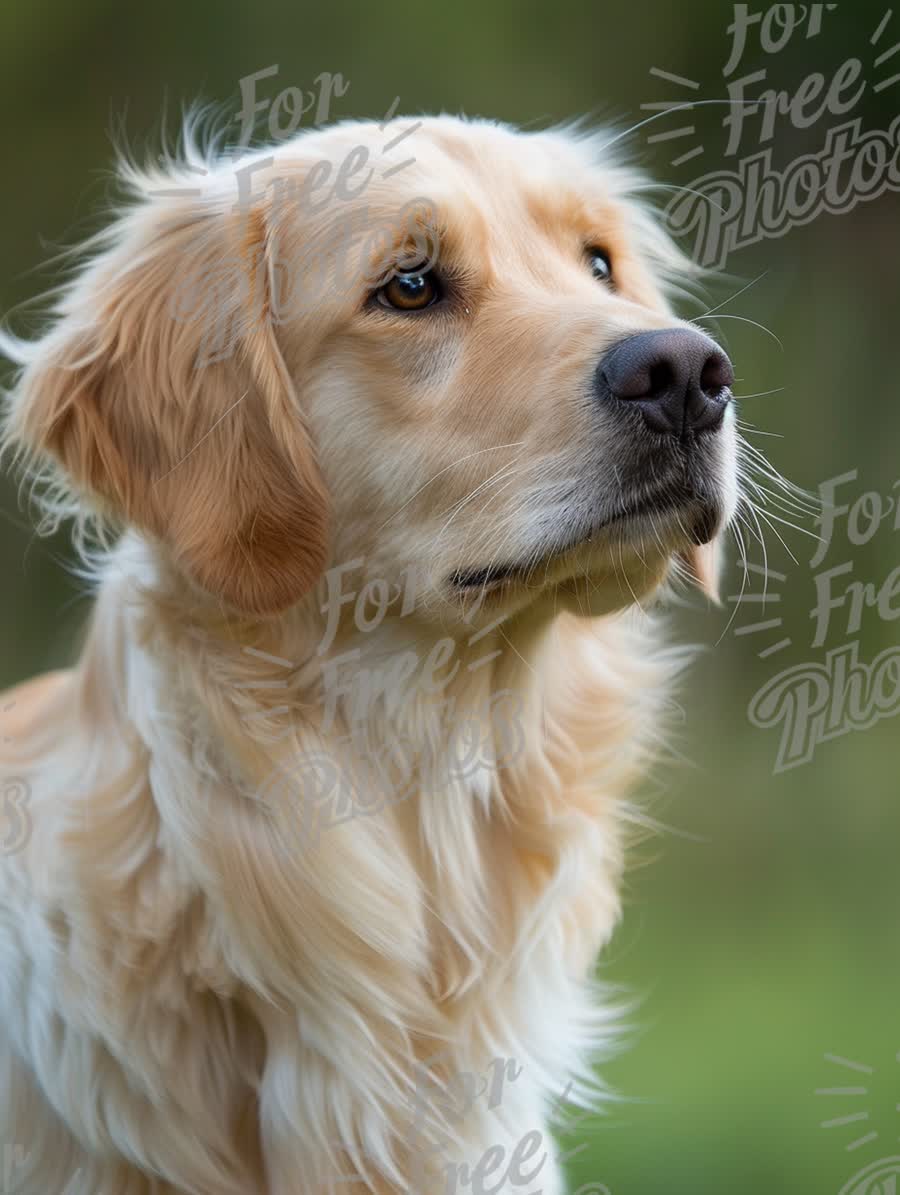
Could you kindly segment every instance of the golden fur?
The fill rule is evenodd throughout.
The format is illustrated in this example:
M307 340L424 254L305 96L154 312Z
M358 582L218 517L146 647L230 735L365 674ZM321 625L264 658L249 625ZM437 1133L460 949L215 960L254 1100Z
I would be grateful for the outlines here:
M636 176L612 161L602 139L564 130L532 134L444 117L426 120L396 153L414 164L314 210L275 201L276 189L366 145L374 167L388 134L364 121L313 132L254 156L253 199L235 211L235 162L186 147L187 165L123 170L133 196L63 293L46 334L34 344L3 340L21 372L8 401L7 443L34 470L51 471L47 513L127 529L97 565L98 593L89 636L74 671L31 682L4 697L3 773L27 785L30 836L0 867L0 1140L24 1147L10 1180L19 1195L326 1195L347 1190L436 1194L495 1147L510 1155L526 1132L542 1132L540 1189L558 1195L563 1183L547 1128L559 1096L591 1100L593 1059L610 1043L614 1017L591 981L595 958L618 919L628 791L653 749L677 656L660 651L653 622L640 608L685 553L699 579L712 586L709 549L692 550L679 521L661 519L653 535L593 540L542 558L537 539L572 506L573 483L616 485L607 424L597 444L583 382L605 347L630 333L676 325L661 280L685 266L638 201ZM366 206L366 223L385 222L412 197L425 197L430 231L462 297L448 313L407 317L370 309L361 284L341 292L310 270L290 280L301 299L289 320L276 318L279 265L297 260L340 214ZM342 763L351 722L375 743L402 743L417 785L406 799L327 828L305 850L287 777L303 752ZM475 715L499 692L516 695L519 738L514 757L462 775L434 766L434 745ZM481 1075L499 1058L519 1072L495 1107L470 1099L457 1116L436 1098L420 1126L444 1151L424 1154L410 1131L410 1100L422 1067L445 1097L461 1076ZM204 321L172 315L185 277L211 279L222 260L247 266L240 286L211 289L231 340L216 359L198 361ZM415 565L416 601L362 630L350 602L329 606L327 570L353 562L343 588L401 584ZM527 582L489 587L475 602L445 584L459 569L534 554ZM712 469L725 525L734 508L733 428L720 431ZM584 244L605 244L615 263L616 291L603 289L584 266ZM441 641L439 697L412 674ZM351 652L352 676L328 704L328 665ZM202 196L153 194L199 186Z

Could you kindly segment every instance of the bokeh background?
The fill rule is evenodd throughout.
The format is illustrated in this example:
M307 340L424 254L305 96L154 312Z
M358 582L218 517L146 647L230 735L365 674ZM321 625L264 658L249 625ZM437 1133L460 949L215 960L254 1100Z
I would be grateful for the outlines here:
M823 661L825 649L856 641L864 662L898 642L898 624L867 608L858 634L835 609L825 646L811 647L816 571L852 561L852 579L881 587L900 557L891 516L865 544L853 544L840 520L825 561L812 569L814 522L765 529L774 603L733 605L743 575L731 546L721 610L706 610L699 600L674 613L675 634L703 646L679 697L676 746L684 762L662 766L647 786L647 802L665 827L636 851L627 886L625 921L603 963L603 976L638 997L630 1048L604 1072L626 1099L602 1118L581 1123L573 1135L572 1187L592 1181L615 1195L758 1195L762 1192L838 1192L864 1165L900 1154L899 720L888 718L818 746L809 764L776 773L779 731L752 726L747 707L762 684L791 666ZM399 93L402 110L462 112L539 125L585 113L629 127L648 115L645 103L724 96L732 6L715 0L524 4L509 0L441 5L199 0L128 6L111 0L6 0L0 8L0 108L6 164L0 198L0 308L7 313L54 282L51 252L93 230L109 189L110 131L123 128L133 146L152 145L164 112L200 96L238 112L240 78L277 63L279 75L258 85L269 98L288 85L309 89L321 71L341 72L351 87L333 106L334 116L381 116ZM898 195L888 193L735 253L686 316L719 309L705 326L723 338L737 365L748 436L790 480L814 493L830 477L857 471L838 496L897 498L900 399L897 382L900 252ZM1 685L68 660L89 607L65 536L38 540L8 476L0 489ZM871 44L888 8L860 0L825 13L819 37L797 33L779 55L761 52L757 25L737 74L766 69L769 84L794 93L811 71L831 75L850 56L860 57L866 88L855 111L867 129L887 129L900 107L900 84L875 88L900 69L900 55L875 61L900 40L900 12ZM658 180L674 188L726 167L721 105L669 115L629 134L626 144ZM772 145L781 165L822 147L827 130L847 119L826 113L806 131L781 118ZM741 157L759 148L759 123L749 122ZM782 626L743 635L735 630L778 618ZM823 1097L816 1090L850 1086L866 1094ZM693 89L650 73L653 67L695 82ZM11 319L20 332L36 325L25 309ZM865 1112L868 1118L824 1129L821 1123ZM704 153L677 167L672 161L701 143ZM852 1072L824 1056L836 1055L869 1068ZM648 139L691 125L693 137ZM749 559L761 565L762 547L749 537ZM769 656L758 655L785 637L792 644ZM751 572L748 589L762 591L762 576Z

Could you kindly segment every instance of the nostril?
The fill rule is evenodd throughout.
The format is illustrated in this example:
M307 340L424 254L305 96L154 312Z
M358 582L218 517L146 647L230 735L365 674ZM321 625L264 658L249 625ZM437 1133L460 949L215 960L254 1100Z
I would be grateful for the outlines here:
M662 359L651 366L649 372L649 386L646 392L646 398L656 398L666 393L675 381L675 372L670 361Z
M700 374L700 387L702 392L709 397L716 397L733 385L734 379L733 369L729 360L725 355L719 352L714 352L707 359Z

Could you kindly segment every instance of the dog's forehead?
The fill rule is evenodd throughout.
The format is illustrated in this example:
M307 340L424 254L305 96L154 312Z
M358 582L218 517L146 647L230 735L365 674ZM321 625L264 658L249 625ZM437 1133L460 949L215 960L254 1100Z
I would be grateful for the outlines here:
M613 163L603 164L592 144L561 130L525 133L500 123L443 116L395 118L383 125L371 120L346 122L316 130L276 150L276 169L310 169L313 162L329 162L334 176L352 164L356 186L365 177L366 185L353 201L388 207L413 195L431 198L451 216L454 200L465 200L487 211L523 209L531 205L574 217L584 211L616 210L623 174Z

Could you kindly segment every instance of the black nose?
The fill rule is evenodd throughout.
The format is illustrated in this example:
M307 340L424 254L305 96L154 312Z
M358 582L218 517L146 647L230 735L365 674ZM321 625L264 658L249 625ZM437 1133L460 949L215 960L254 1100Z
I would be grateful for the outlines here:
M735 375L729 358L710 338L691 329L673 328L634 335L616 345L600 360L595 380L600 395L632 404L638 408L648 426L655 431L679 436L713 430L722 423Z

